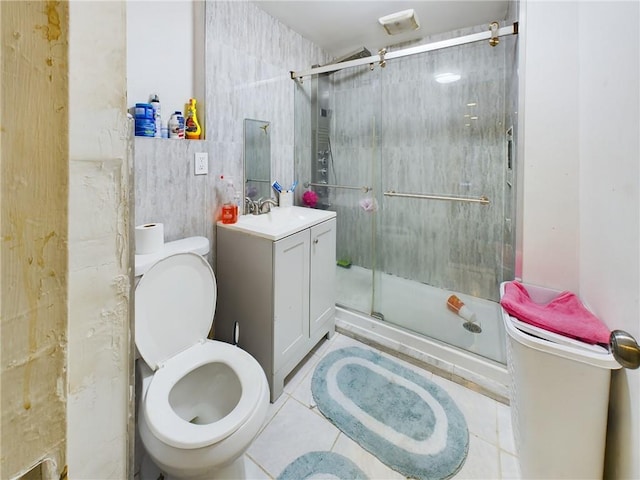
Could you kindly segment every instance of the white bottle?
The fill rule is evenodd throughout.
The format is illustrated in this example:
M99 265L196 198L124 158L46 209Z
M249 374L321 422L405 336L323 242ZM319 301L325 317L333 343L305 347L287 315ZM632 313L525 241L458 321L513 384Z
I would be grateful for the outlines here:
M153 109L154 114L155 130L155 138L162 138L162 129L161 108L160 101L158 95L154 93L151 97L150 103Z
M181 112L176 111L171 117L168 123L169 131L169 138L176 139L184 139L184 117L181 116Z
M238 214L238 215L242 215L244 213L243 210L243 201L241 196L241 192L236 190L234 196L234 202L237 208Z

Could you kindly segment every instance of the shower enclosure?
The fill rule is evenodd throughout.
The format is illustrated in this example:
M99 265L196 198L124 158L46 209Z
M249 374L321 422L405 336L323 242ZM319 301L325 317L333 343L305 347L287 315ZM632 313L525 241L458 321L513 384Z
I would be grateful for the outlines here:
M504 334L499 315L499 283L514 277L515 181L514 137L517 108L516 73L516 35L502 36L498 45L490 47L488 39L387 60L382 51L377 62L296 78L295 113L296 179L318 195L313 207L337 211L337 293L338 305L502 364L506 363ZM464 319L446 306L451 294L462 300L474 317ZM467 36L487 29L483 26L449 34L448 39ZM305 204L299 191L296 203Z

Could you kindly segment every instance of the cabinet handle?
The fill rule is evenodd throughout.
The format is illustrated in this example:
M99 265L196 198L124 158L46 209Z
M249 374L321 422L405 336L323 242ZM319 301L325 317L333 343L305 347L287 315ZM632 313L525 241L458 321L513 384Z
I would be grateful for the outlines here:
M314 244L318 244L319 240L318 238L315 238L313 242Z

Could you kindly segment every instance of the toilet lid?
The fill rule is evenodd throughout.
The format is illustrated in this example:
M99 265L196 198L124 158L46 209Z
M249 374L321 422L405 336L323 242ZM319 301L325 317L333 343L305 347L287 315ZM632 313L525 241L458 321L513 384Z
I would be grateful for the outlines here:
M135 292L135 342L140 354L153 371L163 362L207 337L212 325L216 302L216 283L214 274L209 264L202 256L191 253L178 253L158 261L140 279Z

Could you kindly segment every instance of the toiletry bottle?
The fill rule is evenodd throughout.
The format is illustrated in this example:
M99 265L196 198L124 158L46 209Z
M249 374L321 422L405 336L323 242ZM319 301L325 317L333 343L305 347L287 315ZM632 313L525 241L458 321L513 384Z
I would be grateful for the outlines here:
M220 178L226 183L223 202L221 213L221 219L223 224L232 224L237 222L238 216L238 206L235 202L235 190L232 178L226 178L222 174Z
M185 131L187 139L199 139L201 135L201 128L198 121L196 111L196 99L190 97L186 112L185 121Z
M448 309L455 313L467 321L474 322L476 317L475 313L470 310L456 295L451 295L447 301L447 305Z
M155 130L155 138L161 138L162 134L161 106L159 98L157 94L153 94L151 97L150 103L153 109L154 116Z
M172 115L169 121L169 138L178 139L184 139L184 119L180 111L176 111Z
M236 217L243 214L243 202L241 194L241 192L236 190L234 196L234 203L236 210Z
M155 129L153 115L153 108L151 104L147 103L136 103L135 108L135 135L140 136L153 137L155 133Z

